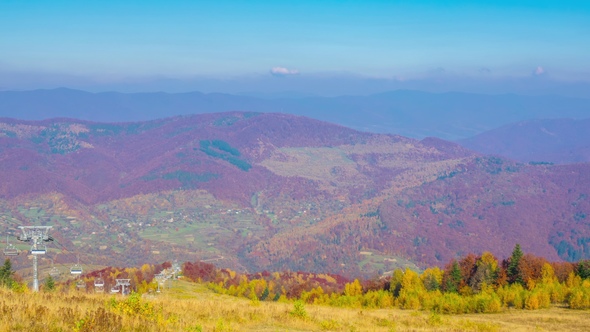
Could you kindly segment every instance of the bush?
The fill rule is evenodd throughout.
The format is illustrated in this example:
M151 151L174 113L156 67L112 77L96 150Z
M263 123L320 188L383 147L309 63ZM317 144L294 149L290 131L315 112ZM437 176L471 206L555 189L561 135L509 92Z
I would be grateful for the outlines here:
M434 297L431 303L432 307L427 309L433 310L433 312L445 314L460 314L468 312L466 304L464 298L460 295L453 292L449 292L437 297Z
M299 301L295 301L294 304L293 311L290 312L290 314L296 317L304 319L305 318L307 318L307 312L305 308L305 306L303 302L298 300Z
M339 307L358 308L362 307L361 297L356 296L352 296L340 295L334 293L330 296L329 305L332 306Z
M137 293L134 292L123 300L117 301L113 296L108 303L108 306L113 309L113 311L127 315L134 315L141 316L142 319L155 320L158 318L158 313L152 304L141 300L141 296Z
M502 303L498 295L494 293L480 293L470 298L471 305L469 306L473 312L480 313L496 313L502 311Z
M590 309L590 282L585 281L583 284L572 289L571 288L570 294L568 298L568 304L570 308L575 309Z
M391 293L383 290L377 291L370 291L366 293L362 296L361 302L363 307L374 308L391 308L394 303L394 299Z
M503 306L508 307L513 307L517 309L522 309L524 306L524 294L525 290L521 284L516 283L511 285L502 287L497 290L497 294L501 300Z
M524 307L528 310L535 310L543 308L549 308L551 303L549 294L541 290L536 290L532 292L528 292L525 298L525 302Z
M402 290L397 300L397 304L400 308L404 309L408 309L417 310L421 308L421 303L419 295L419 293L415 291L404 291Z

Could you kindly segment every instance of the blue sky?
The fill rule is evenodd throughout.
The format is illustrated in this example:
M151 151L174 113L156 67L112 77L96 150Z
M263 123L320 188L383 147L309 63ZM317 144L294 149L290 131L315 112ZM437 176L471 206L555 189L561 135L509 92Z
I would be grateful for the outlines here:
M380 79L433 81L463 78L467 80L527 79L533 76L544 76L560 82L590 82L590 1L354 1L138 1L33 1L1 0L0 5L0 75L0 88L11 88L14 84L33 87L35 82L52 82L57 85L84 85L162 80L229 80L266 77L270 81L272 67L276 76L297 76L301 78L340 76Z

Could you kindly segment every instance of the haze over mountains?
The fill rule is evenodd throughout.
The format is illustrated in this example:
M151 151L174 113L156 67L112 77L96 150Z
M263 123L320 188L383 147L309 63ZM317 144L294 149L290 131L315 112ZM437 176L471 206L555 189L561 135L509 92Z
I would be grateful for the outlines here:
M516 122L533 119L567 118L582 119L590 116L590 99L556 96L526 96L510 94L492 95L461 93L431 93L401 90L365 96L281 98L271 99L224 94L180 93L92 93L62 88L51 90L17 91L0 91L0 117L15 117L28 120L38 120L63 117L94 121L112 122L144 121L179 115L234 111L263 112L275 112L301 115L346 126L357 130L401 135L420 139L431 136L451 140L464 139L501 126Z
M345 127L303 117L272 113L233 112L182 116L142 122L100 123L69 119L34 121L7 119L0 122L0 220L12 230L23 223L55 225L56 241L63 246L59 260L72 262L79 253L84 263L129 265L175 258L186 260L206 259L240 270L277 270L288 269L370 276L402 266L441 265L460 254L490 250L502 258L508 255L517 241L526 251L552 259L590 258L590 164L558 165L524 164L497 157L484 156L438 138L417 140L401 136L361 132Z
M541 120L531 120L514 123L476 135L476 136L458 141L461 145L484 154L491 154L504 156L521 162L543 162L567 164L572 163L590 162L590 119L577 120L571 119L545 119Z

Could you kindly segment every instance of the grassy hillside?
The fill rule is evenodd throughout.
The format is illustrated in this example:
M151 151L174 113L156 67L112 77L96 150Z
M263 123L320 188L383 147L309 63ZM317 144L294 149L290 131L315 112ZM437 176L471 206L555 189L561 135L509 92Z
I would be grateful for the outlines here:
M226 331L529 331L533 329L540 331L581 331L590 329L590 322L585 311L569 310L555 307L546 310L532 311L508 311L498 314L446 316L411 310L389 309L350 309L311 305L296 309L293 303L259 302L212 293L201 285L182 281L171 282L171 288L156 296L132 297L85 294L74 291L67 293L16 293L0 288L1 303L0 308L0 330L7 331Z

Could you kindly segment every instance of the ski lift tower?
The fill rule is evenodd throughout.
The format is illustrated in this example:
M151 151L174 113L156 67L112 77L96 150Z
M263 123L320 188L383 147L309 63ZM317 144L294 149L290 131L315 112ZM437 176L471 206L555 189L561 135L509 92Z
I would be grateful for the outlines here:
M175 279L182 270L182 269L180 265L177 260L174 260L173 264L172 265L172 270L173 278Z
M116 285L115 287L121 286L121 294L123 295L127 295L129 292L130 283L130 279L116 279ZM126 288L127 286L127 290Z
M34 293L39 291L38 271L38 262L37 255L46 254L47 248L44 242L53 241L53 238L48 235L48 233L52 226L18 226L22 231L22 235L18 239L24 242L31 242L31 253L33 256L33 270L34 274L33 289Z
M167 279L166 275L162 273L159 273L154 276L156 280L157 284L157 288L158 287L156 292L159 293L161 292L161 289L164 289L164 286Z

